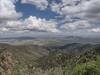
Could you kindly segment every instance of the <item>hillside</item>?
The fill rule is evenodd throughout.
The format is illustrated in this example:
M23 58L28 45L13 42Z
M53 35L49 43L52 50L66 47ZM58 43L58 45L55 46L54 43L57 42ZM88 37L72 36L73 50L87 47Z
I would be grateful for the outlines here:
M14 75L100 75L100 69L99 65L100 61L100 45L98 44L92 45L94 44L87 44L75 43L67 44L59 46L47 46L29 45L16 45L2 44L1 42L0 47L0 62L1 60L0 67L0 71L1 75L2 75L3 72L8 74L5 74L8 75L9 72L9 71L11 72L9 75L13 75L11 74L12 72L13 74Z
M16 46L18 45L14 46L16 45L2 44L0 44L0 51L6 50L11 53L12 53L14 58L23 63L27 63L27 64L31 63L29 64L34 63L32 62L40 57L45 56L43 55L48 55L49 51L45 49L47 48L39 46L31 45L26 45L28 46L24 45Z
M39 60L37 60L39 64L38 63L38 67L39 67L45 70L50 69L52 70L53 68L52 74L50 75L100 75L100 45L96 45L90 49L85 51L80 54L77 54L77 55L73 53L68 53L56 51L52 52L48 55L44 57L42 58L44 59L40 58Z

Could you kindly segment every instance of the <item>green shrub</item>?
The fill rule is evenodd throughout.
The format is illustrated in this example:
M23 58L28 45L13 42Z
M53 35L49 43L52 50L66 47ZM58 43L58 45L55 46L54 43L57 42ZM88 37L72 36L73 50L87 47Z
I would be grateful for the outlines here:
M75 68L73 70L72 75L100 75L100 62L98 61L94 61L92 62L81 64L77 64Z

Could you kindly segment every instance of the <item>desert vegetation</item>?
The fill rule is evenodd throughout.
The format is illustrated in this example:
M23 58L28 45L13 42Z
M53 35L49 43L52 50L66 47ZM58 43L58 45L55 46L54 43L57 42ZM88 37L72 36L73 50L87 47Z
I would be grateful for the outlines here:
M71 44L59 47L49 47L33 46L13 46L5 44L0 45L0 75L100 75L100 45L92 45L84 44L86 45L77 44L77 48L76 45L76 43L72 44ZM77 51L73 52L69 50L68 51L66 50L70 47L68 46L75 47L71 49L77 49ZM82 49L83 51L80 50Z

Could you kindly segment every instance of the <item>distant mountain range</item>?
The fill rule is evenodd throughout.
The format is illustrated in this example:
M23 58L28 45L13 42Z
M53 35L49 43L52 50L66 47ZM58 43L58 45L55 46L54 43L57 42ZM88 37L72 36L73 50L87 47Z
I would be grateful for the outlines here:
M75 36L39 36L41 37L33 36L35 37L29 36L22 36L18 37L4 37L0 38L1 39L19 39L23 40L28 39L53 39L51 38L60 39L100 39L98 38L93 38L87 37Z
M51 38L52 41L55 40L57 41L58 39L58 41L61 40L65 43L100 43L100 38L90 38L77 36L58 36L50 37L48 36L44 37L46 36L42 37L30 37L25 36L21 37L12 37L0 38L0 42L5 42L14 41L12 42L16 41L20 41L33 40L31 41L38 40L50 40Z
M34 37L27 37L23 36L25 37L12 37L0 38L0 40L9 40L13 39L20 40L26 40L31 39L29 40L33 39L37 39Z

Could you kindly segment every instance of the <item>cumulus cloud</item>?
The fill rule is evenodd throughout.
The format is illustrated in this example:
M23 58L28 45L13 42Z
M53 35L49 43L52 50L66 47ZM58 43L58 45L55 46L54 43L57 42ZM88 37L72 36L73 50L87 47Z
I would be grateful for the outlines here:
M29 16L31 17L24 19L26 20L16 20L12 21L14 20L10 21L7 21L5 24L5 26L1 27L1 31L8 31L21 32L26 32L35 31L39 32L37 31L46 32L59 32L59 30L57 28L57 23L53 21L44 19L38 18L34 16Z
M61 0L61 2L59 3L52 2L51 6L51 10L53 10L55 12L59 13L61 15L65 15L78 13L80 10L80 5L76 5L76 1L74 0Z
M16 0L0 0L0 33L3 32L8 32L8 33L12 32L16 33L16 32L20 33L33 32L55 32L53 33L59 32L70 31L87 30L91 32L100 32L100 28L96 28L96 27L91 25L91 19L92 21L99 20L100 18L100 0L61 0L61 2L57 3L55 0L55 2L52 0L50 5L48 2L48 0L21 0L21 3L26 4L30 4L34 5L41 10L45 10L49 5L51 9L54 12L60 14L58 15L64 18L61 20L55 21L51 19L49 20L44 19L40 18L38 18L35 16L31 16L23 20L21 19L22 13L16 11L15 6ZM78 18L77 20L72 20L75 19Z
M67 15L66 16L70 15L73 16L71 15L76 16L83 18L92 19L100 19L100 0L61 0L61 3L57 3L53 2L51 5L51 10L54 12L56 12L60 14L61 15L65 15L63 16Z
M17 12L16 12L14 3L17 1L14 0L0 0L0 21L3 20L1 21L8 20L16 19L22 16L22 14Z
M58 32L59 30L57 28L57 23L53 21L48 21L44 19L34 17L30 16L29 18L24 21L24 22L27 26L27 28L31 30L31 29L36 30L44 31L51 32Z
M4 27L2 27L1 29L0 27L0 32L8 32L10 30Z
M60 29L70 31L74 30L75 31L80 30L80 29L84 31L87 30L87 31L89 30L95 32L99 32L100 29L99 28L95 28L93 27L97 26L95 22L100 20L100 0L61 0L61 1L60 3L52 2L50 5L52 11L59 14L59 15L63 17L62 21L63 23L60 27ZM77 20L74 19L76 18ZM92 21L92 25L91 23ZM69 18L66 18L67 17Z
M46 0L22 0L21 2L25 4L31 4L37 6L35 7L42 9L40 10L45 10L48 6L48 1Z
M50 3L50 6L52 11L57 13L60 14L61 14L61 3L58 4L54 2L53 1L51 5Z
M85 12L85 16L90 19L100 19L100 0L92 0L88 1L85 5L85 9L84 7Z
M82 29L86 29L91 27L91 26L88 22L84 20L79 20L81 21L78 21L70 23L66 23L60 27L62 28L60 29L68 30L69 31Z
M7 33L11 32L15 32L13 33L20 32L18 33L27 32L36 31L41 32L39 31L44 32L59 32L59 30L57 28L57 23L52 20L48 20L35 17L36 16L31 16L27 18L24 20L23 21L20 17L22 16L22 14L16 11L15 6L16 0L0 0L0 33L3 32L9 32ZM42 10L46 9L48 5L48 2L45 0L22 0L22 3L31 3L35 5L41 9Z
M98 32L96 33L100 32L100 28L93 28L88 31L94 32Z

